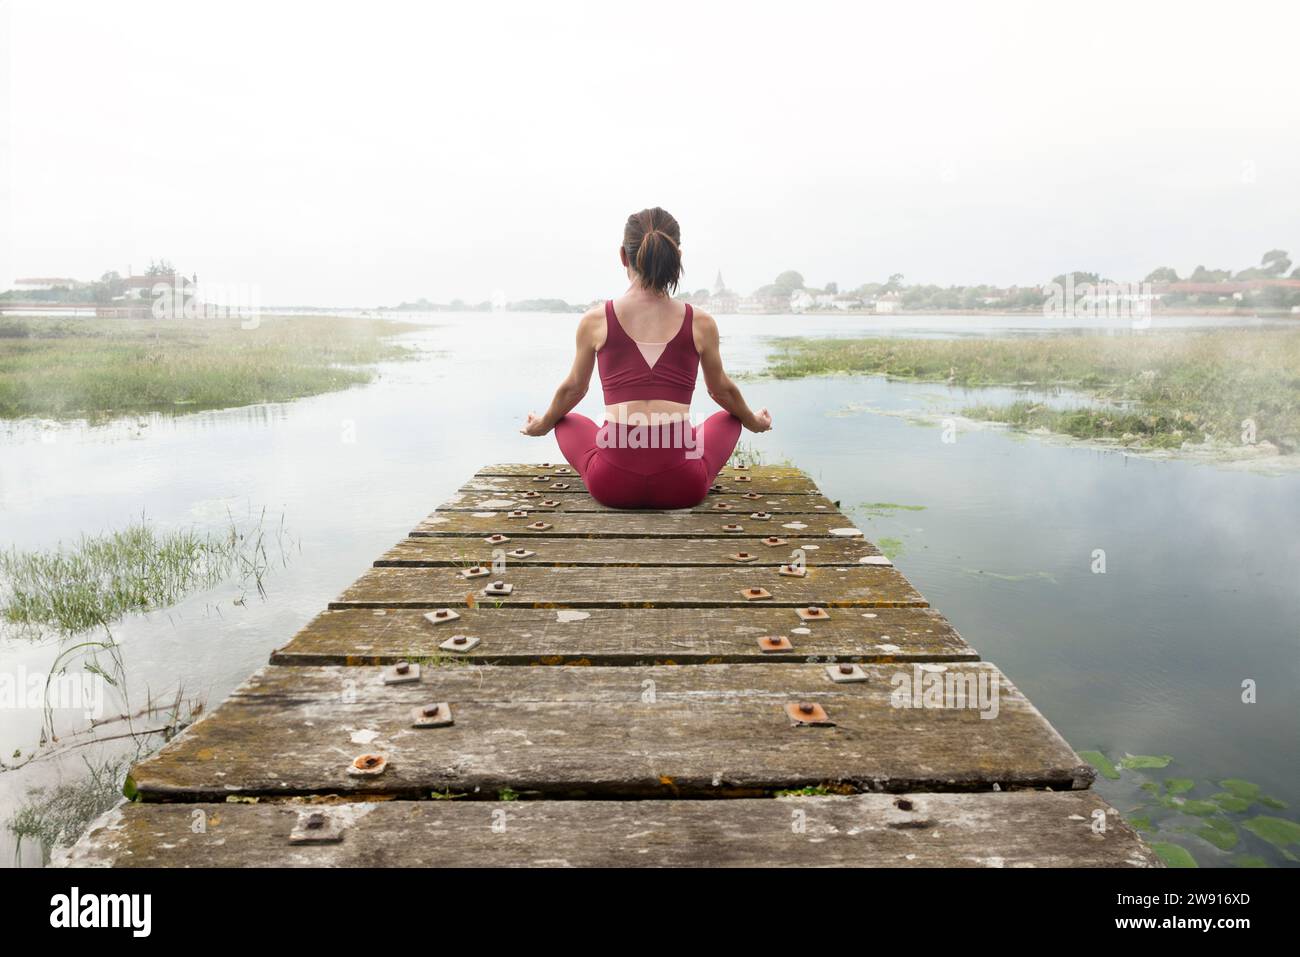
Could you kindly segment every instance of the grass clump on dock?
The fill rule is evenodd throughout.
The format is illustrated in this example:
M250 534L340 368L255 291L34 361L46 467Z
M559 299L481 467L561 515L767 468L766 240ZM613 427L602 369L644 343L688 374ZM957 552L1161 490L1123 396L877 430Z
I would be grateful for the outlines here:
M1300 450L1300 328L1157 332L1110 335L1070 335L1008 339L782 339L769 362L769 373L779 379L836 374L873 374L966 387L998 386L1043 391L1066 389L1087 393L1094 402L1063 410L1024 400L1002 405L975 404L962 411L967 417L1007 423L1024 429L1045 429L1083 439L1114 441L1134 447L1172 448L1211 441L1237 446L1270 442L1282 455Z
M262 317L255 328L245 330L238 319L105 319L27 318L0 322L0 418L40 417L103 419L115 415L203 410L291 400L370 382L375 362L407 356L410 351L388 340L412 327L392 320L310 316L300 317Z

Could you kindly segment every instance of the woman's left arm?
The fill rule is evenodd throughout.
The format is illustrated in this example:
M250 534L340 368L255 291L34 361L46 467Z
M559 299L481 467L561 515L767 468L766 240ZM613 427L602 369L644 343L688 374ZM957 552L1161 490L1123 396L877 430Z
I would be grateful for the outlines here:
M603 306L585 314L579 324L576 336L576 354L571 370L559 386L546 413L539 417L532 412L528 414L520 433L531 436L542 436L550 432L560 420L580 402L587 392L595 365L597 346L594 335L604 322Z

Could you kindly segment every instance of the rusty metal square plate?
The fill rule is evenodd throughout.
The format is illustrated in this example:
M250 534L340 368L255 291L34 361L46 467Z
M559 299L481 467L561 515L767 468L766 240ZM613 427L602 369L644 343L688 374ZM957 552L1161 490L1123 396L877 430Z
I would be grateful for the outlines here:
M299 813L296 823L289 836L289 843L303 845L339 843L344 839L341 823L322 811L315 810Z
M447 607L428 612L423 615L424 619L432 624L443 624L457 619L461 616L454 610Z
M785 713L795 725L818 726L833 726L822 706L814 702L790 702L785 705Z
M838 683L868 682L868 675L858 664L846 663L828 665L826 671L831 680Z
M801 620L807 621L828 620L830 617L829 612L823 608L814 606L810 606L805 608L797 608L796 613Z
M772 597L771 593L760 587L754 586L740 590L741 595L747 600L760 600Z
M401 662L384 670L382 680L384 684L389 685L419 682L420 678L420 667L419 663Z
M388 760L387 755L369 753L360 755L353 759L348 768L348 774L355 776L376 776L381 774L388 768Z
M450 726L455 723L448 702L438 702L414 708L411 712L411 723L414 728L432 728Z
M789 651L793 651L793 646L788 636L764 636L757 639L758 645L761 651L766 652Z
M476 636L460 635L454 635L439 644L440 648L451 652L464 653L470 651L480 643L480 638Z

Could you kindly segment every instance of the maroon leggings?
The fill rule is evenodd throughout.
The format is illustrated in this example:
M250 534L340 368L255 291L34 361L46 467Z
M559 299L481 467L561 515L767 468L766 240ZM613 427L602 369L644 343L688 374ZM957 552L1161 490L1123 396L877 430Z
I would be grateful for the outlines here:
M580 475L592 497L608 507L661 509L688 508L703 502L711 485L737 444L742 427L739 418L720 410L696 428L684 420L679 424L633 427L607 422L598 427L590 418L570 412L557 423L554 431L562 454Z

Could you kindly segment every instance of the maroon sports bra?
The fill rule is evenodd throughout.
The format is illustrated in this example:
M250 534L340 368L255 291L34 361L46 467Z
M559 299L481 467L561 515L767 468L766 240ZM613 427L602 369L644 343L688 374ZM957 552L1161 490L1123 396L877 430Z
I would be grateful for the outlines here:
M686 304L684 321L676 334L668 343L652 368L634 341L622 327L615 313L612 300L606 300L607 338L597 354L598 366L606 406L628 401L661 399L690 405L698 372L699 356L693 341L693 311L690 304Z

